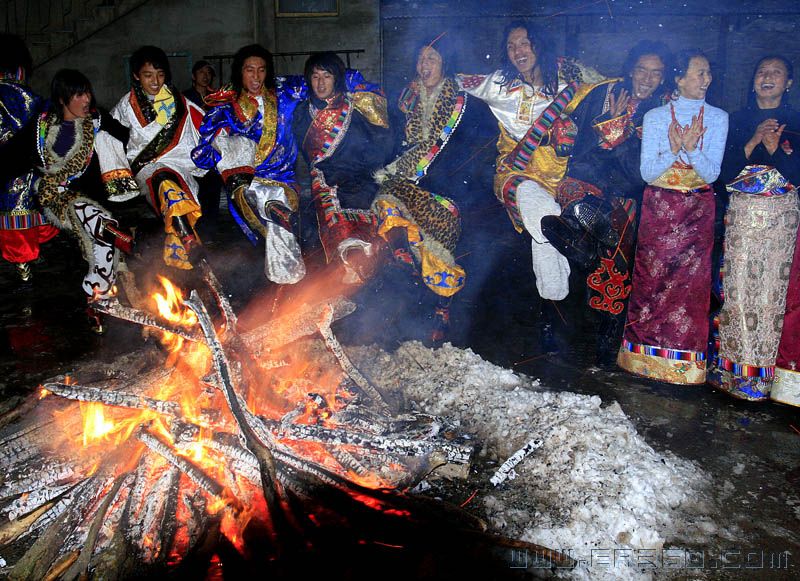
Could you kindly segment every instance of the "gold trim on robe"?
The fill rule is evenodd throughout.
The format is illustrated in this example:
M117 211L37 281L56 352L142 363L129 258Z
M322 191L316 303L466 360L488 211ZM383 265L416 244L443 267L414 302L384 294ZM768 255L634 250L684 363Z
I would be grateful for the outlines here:
M496 195L502 200L502 193L504 185L511 179L518 177L524 177L538 183L555 198L558 187L566 172L569 156L558 156L554 149L543 144L535 149L525 170L521 171L515 168L510 168L504 164L506 157L519 145L519 140L514 139L505 129L502 124L499 124L500 130L497 146L499 154L497 160L497 170L494 180L494 187ZM561 113L566 116L573 112L586 96L597 87L614 81L614 79L607 79L595 84L583 84L578 87L573 97Z
M370 124L385 128L389 128L387 105L387 101L384 96L370 92L358 92L354 93L347 93L353 105L367 120Z

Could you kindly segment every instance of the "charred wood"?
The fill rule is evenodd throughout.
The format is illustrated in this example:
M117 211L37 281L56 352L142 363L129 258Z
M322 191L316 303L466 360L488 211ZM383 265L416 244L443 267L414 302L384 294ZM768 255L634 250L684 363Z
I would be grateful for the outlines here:
M224 487L205 473L191 461L176 454L170 445L164 442L155 435L145 429L141 429L136 437L141 441L151 450L162 457L179 470L185 474L203 490L215 498L223 498Z
M322 310L320 319L318 321L318 329L326 344L337 360L345 374L352 380L373 403L378 410L388 415L389 411L388 404L383 396L360 372L352 363L333 333L330 326L333 320L334 314L334 308L330 305L326 305Z
M293 424L287 428L283 428L275 422L274 427L279 430L278 436L292 440L303 440L335 445L352 445L375 450L413 456L419 456L439 450L444 454L448 462L467 464L471 461L472 448L462 444L444 441L411 439L401 436L387 436L359 433L352 430L326 428L321 426L301 424Z
M0 527L0 546L8 544L12 542L22 535L26 530L52 507L56 501L51 501L39 507L32 512L16 520L13 520Z
M304 306L299 312L279 317L244 334L244 342L254 357L261 358L268 351L286 346L303 337L309 336L319 332L318 323L325 310L329 308L333 308L333 320L337 320L354 312L356 307L354 303L342 297L337 297L328 301Z
M87 402L98 402L110 406L137 409L148 409L164 415L177 416L181 415L181 408L179 403L172 401L155 399L131 393L127 393L116 390L108 390L74 384L52 383L43 384L43 389L50 393L66 399Z
M11 572L9 578L15 580L38 580L44 578L61 551L65 540L84 517L84 509L96 496L104 487L104 483L101 479L91 478L84 481L73 489L68 507L45 530L17 563Z
M160 321L150 314L145 311L125 306L115 299L111 299L106 301L98 301L93 303L93 307L98 311L110 316L138 324L142 326L153 328L176 335L195 342L203 340L195 331Z
M283 516L279 498L281 491L277 477L274 459L266 441L262 441L253 430L249 420L252 416L243 404L234 390L227 358L217 336L212 322L204 306L194 290L185 303L197 316L208 346L211 351L214 368L219 380L226 401L239 429L243 444L258 460L262 482L262 489L270 515L276 524L276 529L281 528Z
M225 323L226 333L233 337L238 337L237 330L238 320L231 306L219 281L211 268L209 263L204 259L199 261L200 269L203 275L203 279L206 283L211 291L223 316Z
M78 557L72 565L63 573L62 578L65 581L72 581L85 572L89 565L98 535L107 511L112 502L116 497L123 483L127 480L128 474L126 473L118 476L110 490L105 495L103 500L94 516L92 523Z

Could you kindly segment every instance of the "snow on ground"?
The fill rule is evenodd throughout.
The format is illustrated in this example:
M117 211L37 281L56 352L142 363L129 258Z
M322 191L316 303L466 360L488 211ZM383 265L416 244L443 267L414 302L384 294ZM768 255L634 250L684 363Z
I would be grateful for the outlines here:
M408 342L390 355L373 346L350 349L356 363L385 389L398 389L421 410L453 419L465 433L473 434L484 446L477 461L480 469L475 486L482 490L472 504L501 534L563 551L584 563L563 575L583 579L644 579L670 568L687 572L681 560L687 557L679 543L705 547L720 530L712 520L711 478L695 465L668 452L658 452L648 445L616 402L603 406L600 397L548 390L536 380L493 365L471 351L449 346L433 351L416 342ZM507 458L533 438L542 438L545 444L516 466L516 478L493 488L487 480Z

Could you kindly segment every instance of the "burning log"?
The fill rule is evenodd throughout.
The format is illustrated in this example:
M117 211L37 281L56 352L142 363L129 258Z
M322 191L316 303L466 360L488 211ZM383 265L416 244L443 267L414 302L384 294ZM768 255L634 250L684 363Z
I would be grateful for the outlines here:
M110 406L137 409L148 409L163 415L180 416L181 408L178 402L159 400L139 395L112 390L107 390L73 384L53 383L46 383L42 386L45 393L50 393L66 399L87 402L98 402Z
M279 496L282 492L278 483L274 459L268 445L269 440L261 440L252 427L252 418L234 390L227 358L217 336L213 325L204 306L199 300L197 293L193 290L189 300L185 301L186 305L194 311L212 354L213 364L229 409L237 424L243 444L258 460L262 483L262 490L270 515L278 524L282 524L281 519L282 511L279 505Z
M208 263L204 258L199 261L200 269L203 275L203 279L209 287L219 307L224 319L226 330L233 336L237 336L237 330L238 320L225 294L219 281Z
M41 506L29 514L19 519L12 519L0 528L0 546L7 545L15 540L28 530L31 525L35 522L55 504L54 500Z
M16 520L19 516L27 514L48 502L59 497L65 492L72 488L72 484L64 484L64 485L40 488L25 493L3 509L3 513L7 513L9 520Z
M83 518L86 505L82 502L71 504L45 529L43 533L17 563L11 572L10 579L43 579L57 559L67 537ZM90 478L75 487L71 493L72 498L95 498L103 488L104 484L101 479Z
M100 529L109 507L118 494L123 483L127 478L129 474L123 474L117 477L112 487L105 495L92 521L92 523L78 556L74 562L61 576L64 581L72 581L85 572L88 568L90 561Z
M172 465L185 474L203 490L213 497L224 501L224 487L204 473L201 469L185 458L179 456L174 452L172 447L147 430L142 430L137 434L137 438L141 441L151 450L166 460Z
M277 437L290 440L311 441L327 444L340 445L351 445L373 450L411 456L420 456L428 454L434 451L439 451L445 454L447 461L460 464L469 464L472 453L472 448L462 444L437 441L409 439L401 436L390 437L371 434L363 434L353 430L333 429L314 425L294 424L286 428L274 424L275 428L278 432Z
M98 311L107 315L134 323L143 326L158 329L158 330L176 335L193 342L201 341L202 337L195 332L187 329L160 321L150 314L145 311L125 306L121 304L116 298L103 301L97 301L92 304L93 308Z
M330 326L333 320L334 310L329 304L322 308L322 315L318 323L318 329L328 347L334 355L345 373L351 378L367 397L369 397L379 410L388 415L389 409L384 397L380 394L376 388L369 383L352 363L349 359L333 333Z
M298 313L294 313L277 318L243 335L245 344L255 358L259 358L264 355L266 351L286 346L301 338L309 336L319 332L319 321L327 309L332 308L334 321L344 317L354 312L356 307L354 303L342 297L338 297L315 304L307 305Z
M6 480L0 488L0 498L8 498L31 491L41 487L49 487L54 484L72 479L76 474L74 466L69 463L61 462L47 462L42 465L36 466L36 468L27 470L17 478L9 478L6 475Z

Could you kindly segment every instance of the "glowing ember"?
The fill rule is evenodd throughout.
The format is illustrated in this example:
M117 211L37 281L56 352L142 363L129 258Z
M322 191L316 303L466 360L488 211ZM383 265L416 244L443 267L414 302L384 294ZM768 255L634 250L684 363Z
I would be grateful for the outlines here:
M290 336L294 326L305 325L296 338L318 331L325 339L282 351L280 366L270 361L271 349L248 341L247 336L236 335L236 319L219 288L214 289L226 335L221 339L195 292L186 300L178 287L165 278L159 276L163 291L152 295L161 320L186 330L185 337L165 332L163 340L170 353L165 365L107 390L66 382L44 384L39 391L40 405L49 408L63 438L40 442L38 450L71 465L63 480L58 473L48 481L75 491L62 506L79 505L84 534L71 536L62 552L80 550L94 518L104 518L103 533L88 543L96 556L113 550L116 525L127 522L127 542L138 548L144 563L163 561L178 565L213 520L231 544L245 554L245 532L251 525L273 534L286 519L286 487L302 498L317 486L332 486L352 495L358 502L394 516L410 516L371 497L364 489L396 489L411 486L436 466L445 462L468 463L471 449L437 436L444 431L442 420L422 415L391 416L378 393L353 366L329 329L336 309L327 302L295 310L277 321L263 337ZM152 314L138 311L151 327L160 323ZM64 408L62 398L78 401L79 418L73 403ZM108 500L100 514L98 505L104 497Z

